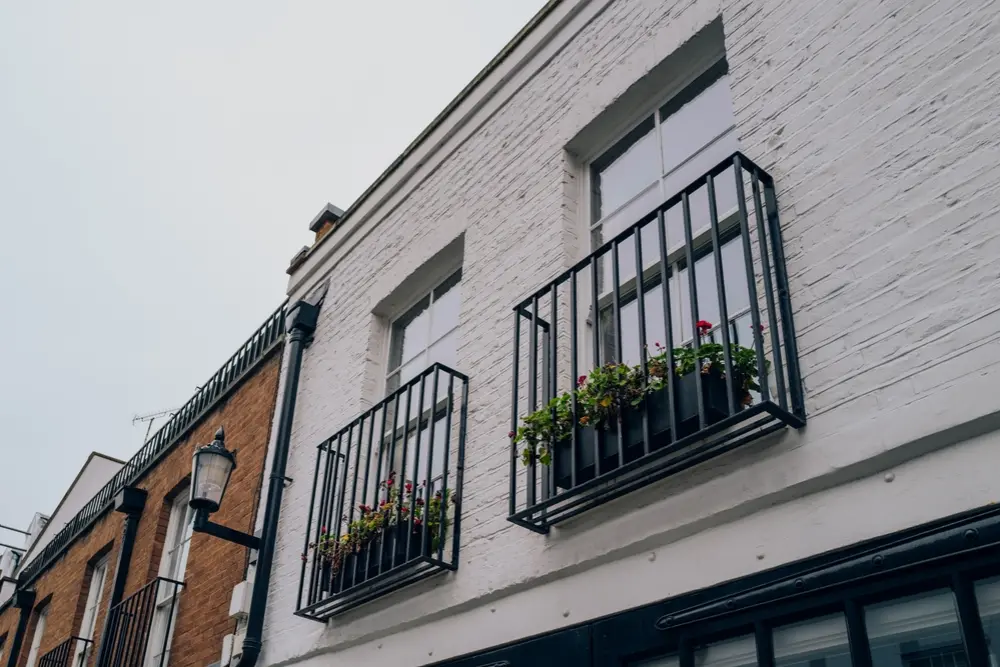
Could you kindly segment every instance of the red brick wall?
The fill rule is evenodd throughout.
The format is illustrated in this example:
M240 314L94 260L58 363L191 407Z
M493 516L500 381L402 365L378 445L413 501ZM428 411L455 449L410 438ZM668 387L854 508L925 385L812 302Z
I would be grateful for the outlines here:
M189 478L194 447L211 442L218 426L225 426L227 448L238 450L237 462L221 510L213 516L213 521L251 533L275 405L281 357L280 348L271 352L269 357L179 443L136 485L149 494L139 524L124 596L129 597L158 574L170 501ZM203 667L220 659L222 637L235 630L235 623L227 616L233 587L245 577L247 549L203 534L193 535L185 576L185 589L180 593L169 667ZM97 642L102 634L113 582L118 549L125 516L112 511L103 516L34 582L37 604L50 606L39 655L43 654L79 631L90 575L89 565L103 553L109 553L109 568L98 616L94 650L90 661L93 665ZM11 607L0 613L0 635L9 634L5 651L9 652L19 612ZM37 614L33 614L20 652L19 667L25 666Z

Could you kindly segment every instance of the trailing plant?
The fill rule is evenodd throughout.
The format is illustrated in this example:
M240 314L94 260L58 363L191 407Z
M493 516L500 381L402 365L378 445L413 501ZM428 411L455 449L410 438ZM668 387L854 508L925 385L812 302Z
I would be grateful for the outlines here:
M522 463L527 467L534 459L545 465L551 464L551 447L570 438L573 430L573 398L576 398L579 425L608 428L625 407L639 407L646 395L663 389L670 377L667 349L656 343L656 350L647 357L648 380L644 381L642 367L612 362L594 369L589 376L579 376L575 391L562 393L549 401L546 406L524 416L517 430L508 434L515 444L522 446ZM725 377L724 345L705 339L714 326L709 322L699 319L697 325L699 345L673 348L673 371L678 376L690 375L700 364L701 374L716 372ZM752 402L751 391L759 391L757 358L755 349L732 343L730 347L733 374L742 393L742 403L745 407ZM765 359L765 372L769 371L770 362Z
M336 536L328 531L327 527L321 527L319 538L309 546L321 562L330 564L332 572L336 575L346 555L363 551L367 546L380 540L388 529L409 523L412 515L412 526L420 530L426 521L428 535L431 540L431 549L436 549L449 524L447 508L442 522L442 508L455 503L454 495L450 489L439 490L433 493L429 502L425 499L426 489L424 481L415 487L412 481L407 480L400 491L393 471L388 478L380 483L377 498L381 498L376 507L365 504L357 505L358 517L347 524L346 532ZM341 517L345 524L349 517Z
M542 464L548 465L551 461L550 444L562 441L570 437L573 428L572 397L570 393L563 393L550 400L545 407L525 416L517 431L509 434L515 444L522 446L522 463L527 466L536 456Z
M626 407L638 407L646 393L641 367L635 367L625 364L612 362L594 369L589 376L581 376L578 380L578 386L576 391L578 411L582 413L580 419L581 425L590 425L596 427L608 427Z

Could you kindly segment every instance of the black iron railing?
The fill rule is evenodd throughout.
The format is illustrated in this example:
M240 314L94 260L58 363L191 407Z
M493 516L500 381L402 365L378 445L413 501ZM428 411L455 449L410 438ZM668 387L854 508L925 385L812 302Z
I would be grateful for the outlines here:
M509 520L539 532L595 506L789 426L804 426L805 414L774 186L771 176L738 152L672 197L515 307Z
M134 483L172 447L196 423L274 348L281 341L284 334L284 304L277 309L219 370L200 387L193 397L178 410L102 488L53 538L24 568L19 577L21 587L26 587L99 516L112 507L116 495L124 488Z
M92 640L82 638L74 636L64 641L47 653L39 658L38 667L84 667L88 658L93 644Z
M467 377L436 362L319 445L301 569L297 615L321 621L435 574L458 568L468 386Z
M166 667L168 660L172 626L179 594L185 583L161 577L152 581L110 610L105 627L105 643L98 667Z

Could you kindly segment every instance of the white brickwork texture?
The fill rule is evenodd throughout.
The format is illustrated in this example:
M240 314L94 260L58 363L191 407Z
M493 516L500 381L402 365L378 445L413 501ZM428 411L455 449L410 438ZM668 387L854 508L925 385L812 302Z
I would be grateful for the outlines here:
M976 444L977 460L955 427L1000 409L1000 215L1000 2L986 0L601 0L600 10L521 86L407 196L366 223L372 230L315 278L331 278L315 340L304 356L288 475L296 480L285 492L261 664L423 664L658 599L997 499L996 447ZM601 509L546 538L506 522L512 306L586 252L572 223L583 208L563 151L568 141L652 67L721 15L742 151L772 174L776 183L810 424L770 446L734 455ZM459 366L471 379L460 569L336 618L326 626L293 616L316 445L366 408L385 350L371 309L429 258L464 232L464 264ZM899 466L898 485L882 482L881 471ZM583 592L598 599L571 609Z

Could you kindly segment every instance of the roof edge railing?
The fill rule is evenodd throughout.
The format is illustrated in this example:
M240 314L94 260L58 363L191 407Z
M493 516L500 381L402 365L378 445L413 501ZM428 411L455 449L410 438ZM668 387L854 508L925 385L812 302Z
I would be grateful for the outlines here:
M221 399L229 393L280 342L284 333L284 310L287 302L283 302L238 349L197 391L86 504L21 571L18 578L20 587L28 586L75 540L77 536L113 505L115 496L124 488L136 482L198 422Z

